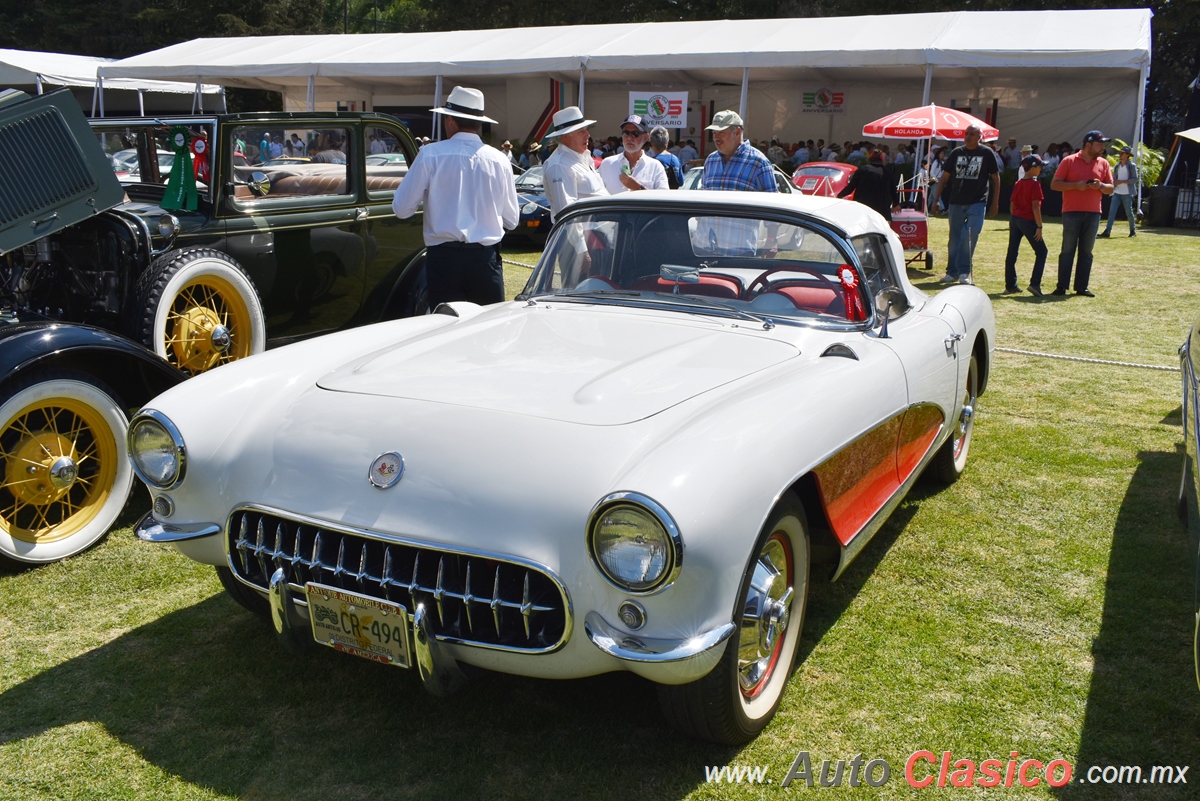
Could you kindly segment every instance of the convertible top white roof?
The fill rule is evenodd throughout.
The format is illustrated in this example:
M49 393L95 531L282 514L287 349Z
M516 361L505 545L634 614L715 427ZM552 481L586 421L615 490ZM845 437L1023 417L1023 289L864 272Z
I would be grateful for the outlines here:
M722 70L854 69L913 68L921 75L928 64L940 68L1084 68L1142 70L1150 61L1151 13L1148 9L1088 10L1076 11L946 12L884 16L614 24L418 33L245 37L192 40L101 67L103 78L210 80L230 85L269 88L306 83L309 77L363 87L397 86L436 76L578 75L582 68L591 79L626 79L618 74L659 70L688 73L690 79L717 79Z

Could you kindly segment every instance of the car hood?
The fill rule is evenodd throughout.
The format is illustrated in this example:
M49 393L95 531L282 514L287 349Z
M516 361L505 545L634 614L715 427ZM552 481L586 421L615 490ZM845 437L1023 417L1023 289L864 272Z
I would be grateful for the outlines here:
M682 317L678 312L656 312L574 304L507 305L354 361L320 378L317 385L327 390L442 403L590 425L617 425L644 419L691 398L799 355L797 347L720 321Z

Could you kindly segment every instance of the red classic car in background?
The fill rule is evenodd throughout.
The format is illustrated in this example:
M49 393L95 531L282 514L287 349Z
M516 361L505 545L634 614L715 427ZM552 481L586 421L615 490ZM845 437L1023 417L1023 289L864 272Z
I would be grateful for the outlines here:
M835 197L848 184L851 175L858 169L855 165L836 162L809 162L798 167L792 175L792 182L802 194L826 197ZM852 194L848 197L853 198Z

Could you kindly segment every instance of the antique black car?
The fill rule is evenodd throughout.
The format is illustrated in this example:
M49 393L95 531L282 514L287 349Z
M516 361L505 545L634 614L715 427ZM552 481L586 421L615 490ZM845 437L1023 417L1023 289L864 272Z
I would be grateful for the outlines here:
M181 379L282 342L425 310L421 216L401 221L391 213L391 199L417 149L404 127L394 118L368 113L273 113L87 121L67 89L34 98L9 89L0 93L0 435L5 471L0 489L0 561L41 564L78 553L102 537L121 512L133 483L124 445L128 412ZM401 156L367 164L372 146Z

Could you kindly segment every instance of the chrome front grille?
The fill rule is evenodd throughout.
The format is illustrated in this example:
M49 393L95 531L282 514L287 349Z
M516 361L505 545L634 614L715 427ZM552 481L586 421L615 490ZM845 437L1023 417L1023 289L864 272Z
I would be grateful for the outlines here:
M283 567L294 592L302 599L304 585L310 581L404 605L411 614L422 602L431 616L438 639L506 650L541 652L557 649L569 635L570 615L566 593L556 579L536 567L499 556L455 552L421 544L384 540L369 532L335 526L321 521L296 519L261 509L239 509L231 515L226 530L231 566L239 578L264 591L273 572Z

